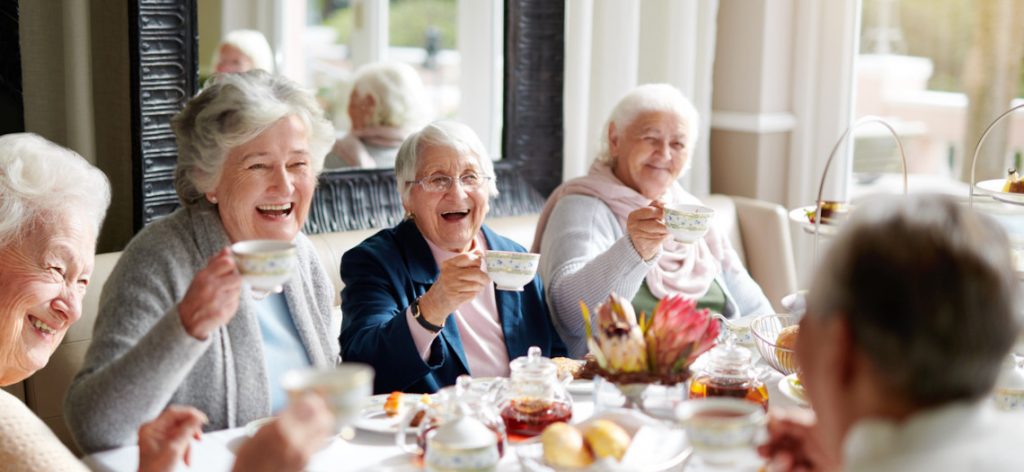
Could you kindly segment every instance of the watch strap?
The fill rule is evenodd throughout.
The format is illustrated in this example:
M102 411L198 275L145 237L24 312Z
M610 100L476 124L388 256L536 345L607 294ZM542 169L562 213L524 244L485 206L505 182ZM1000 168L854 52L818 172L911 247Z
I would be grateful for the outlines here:
M421 300L417 297L412 303L410 307L413 317L421 327L433 333L439 333L443 328L443 326L439 326L429 322L422 315L419 302Z

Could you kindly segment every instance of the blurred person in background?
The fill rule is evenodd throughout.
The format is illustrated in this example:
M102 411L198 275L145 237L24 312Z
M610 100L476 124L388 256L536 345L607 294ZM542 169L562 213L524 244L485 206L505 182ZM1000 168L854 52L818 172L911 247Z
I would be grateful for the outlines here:
M393 168L398 150L405 138L422 125L426 117L425 92L419 75L413 67L400 62L381 62L362 66L355 74L347 110L351 123L349 134L336 142L324 166L329 169L347 167L370 168Z
M235 73L244 72L254 69L261 69L271 73L275 73L274 58L271 47L263 34L255 30L243 30L230 31L220 42L214 52L213 62L213 72L218 73Z

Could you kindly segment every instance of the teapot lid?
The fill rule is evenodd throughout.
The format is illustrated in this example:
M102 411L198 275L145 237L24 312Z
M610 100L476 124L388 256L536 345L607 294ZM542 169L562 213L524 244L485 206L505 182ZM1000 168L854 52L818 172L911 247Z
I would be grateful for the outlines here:
M542 355L541 349L537 346L531 346L528 350L527 356L517 358L510 363L510 368L513 377L521 375L543 377L557 374L557 367L554 362Z
M743 371L752 366L752 355L750 350L732 343L728 342L712 349L709 353L708 368L713 371Z

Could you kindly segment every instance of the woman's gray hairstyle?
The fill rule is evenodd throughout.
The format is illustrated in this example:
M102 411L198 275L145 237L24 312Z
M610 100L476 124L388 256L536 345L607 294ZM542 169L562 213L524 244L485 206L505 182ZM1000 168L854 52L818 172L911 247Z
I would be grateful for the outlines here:
M687 126L687 140L686 147L692 155L694 146L697 140L699 128L699 114L688 98L672 85L661 83L657 84L646 84L635 87L620 100L612 111L600 137L600 148L596 159L600 162L613 165L608 138L610 128L613 123L617 131L621 135L637 116L645 112L660 111L673 113L681 119ZM687 159L683 172L689 168L691 159Z
M244 73L215 75L207 83L204 89L187 103L184 109L173 118L171 123L176 135L179 154L175 171L175 187L182 205L189 206L202 200L204 194L216 187L229 150L250 141L281 119L294 115L299 117L305 125L309 136L311 167L317 175L323 168L324 159L335 139L333 126L324 117L323 111L311 93L289 79L259 70L252 70Z
M409 132L421 125L425 119L425 93L421 78L414 68L407 64L398 62L382 62L364 65L356 72L352 89L355 96L373 96L375 103L374 114L366 125L396 128Z
M844 316L850 326L854 344L871 359L890 391L921 408L954 401L982 398L994 385L999 367L1023 327L1016 313L1016 287L1007 236L995 222L950 198L936 195L915 195L903 197L890 197L861 205L823 259L809 293L808 316Z
M416 179L419 158L426 148L434 146L441 146L450 148L461 154L470 154L476 156L482 175L490 178L487 184L490 198L498 195L497 185L492 162L477 134L467 125L451 120L441 120L429 124L421 130L412 134L406 138L399 150L396 158L395 169L397 188L404 202L408 197L410 190L408 182Z
M98 235L111 199L110 184L105 174L93 166L78 154L32 133L20 133L0 136L0 249L20 239L33 224L49 221L70 214L83 216L93 223L94 237Z
M225 45L230 45L236 48L249 57L253 64L254 68L261 69L271 73L275 73L275 64L272 50L264 35L260 32L255 30L242 29L231 31L223 38L214 51L212 66L214 70L220 59L220 48Z

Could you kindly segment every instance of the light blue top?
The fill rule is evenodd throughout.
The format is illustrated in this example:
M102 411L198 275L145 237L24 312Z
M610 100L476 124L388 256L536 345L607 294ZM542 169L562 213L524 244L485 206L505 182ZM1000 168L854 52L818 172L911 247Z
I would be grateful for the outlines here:
M287 405L287 394L281 386L281 381L285 372L292 369L311 366L311 362L294 324L283 293L276 293L256 302L258 320L263 341L264 355L270 391L271 410L275 415Z

